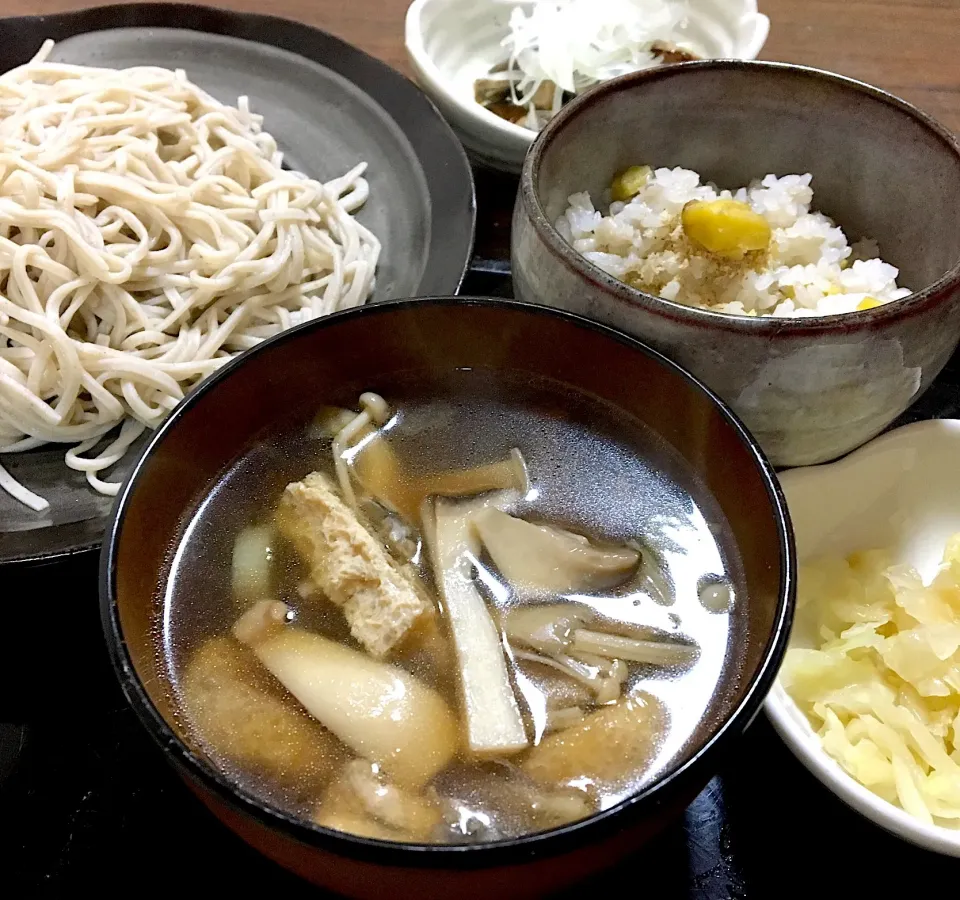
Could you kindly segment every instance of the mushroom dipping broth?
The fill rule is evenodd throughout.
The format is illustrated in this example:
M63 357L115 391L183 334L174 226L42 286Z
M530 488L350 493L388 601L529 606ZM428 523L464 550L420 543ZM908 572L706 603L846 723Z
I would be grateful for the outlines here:
M264 442L237 462L187 517L170 557L160 644L184 727L210 762L237 785L287 813L332 829L393 841L425 843L489 842L554 828L613 806L683 760L694 734L710 727L735 686L746 621L740 562L716 502L677 454L648 428L592 397L551 381L467 369L430 381L414 376L362 396L354 409L323 407L308 428Z

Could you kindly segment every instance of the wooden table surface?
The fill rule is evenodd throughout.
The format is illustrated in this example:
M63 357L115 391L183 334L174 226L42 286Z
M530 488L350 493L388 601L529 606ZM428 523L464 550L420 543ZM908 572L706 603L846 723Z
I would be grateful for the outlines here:
M960 33L960 0L760 0L761 10L771 18L772 28L762 58L800 63L826 68L879 85L915 103L960 133L960 56L956 46ZM409 74L403 47L403 20L408 0L220 0L215 5L297 19L332 32ZM55 12L100 4L75 0L5 0L1 13L8 16Z
M878 85L920 106L960 134L960 57L955 44L960 35L960 0L759 0L761 10L771 18L771 32L762 56L767 59L794 62L828 69ZM403 44L403 20L409 0L219 0L218 5L248 12L265 13L300 20L335 34L410 75ZM489 172L477 172L478 218L476 249L478 257L505 261L509 256L509 225L516 187L515 179ZM51 13L101 4L93 0L6 0L1 11L6 16Z

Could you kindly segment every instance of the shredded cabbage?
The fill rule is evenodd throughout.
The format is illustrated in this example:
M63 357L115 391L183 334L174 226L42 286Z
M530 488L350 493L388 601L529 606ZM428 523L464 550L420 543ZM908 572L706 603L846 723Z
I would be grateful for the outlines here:
M555 0L533 3L528 16L521 7L514 7L509 22L510 33L503 39L503 45L509 52L509 68L522 72L521 80L513 86L515 102L524 106L544 81L551 81L565 92L578 93L601 81L655 65L659 62L650 47L655 40L682 43L682 35L678 30L687 20L687 0Z
M818 637L816 649L797 648L787 651L780 682L816 728L827 753L864 786L921 821L957 828L960 824L960 536L956 534L947 542L939 572L928 586L912 567L893 565L888 551L868 551L841 558L821 558L800 568L797 624Z

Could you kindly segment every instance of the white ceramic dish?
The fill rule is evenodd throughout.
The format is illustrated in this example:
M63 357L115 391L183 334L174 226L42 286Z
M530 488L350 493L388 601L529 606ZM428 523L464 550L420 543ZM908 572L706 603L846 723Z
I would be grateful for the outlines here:
M515 4L529 9L531 0L513 3L508 0L415 0L406 12L405 39L409 59L420 84L461 139L468 152L476 161L504 171L517 172L536 133L502 119L474 102L473 84L504 57L500 42L507 33L509 16ZM758 12L756 0L690 0L686 41L706 58L756 59L769 33L769 19Z
M935 573L946 539L960 530L960 420L932 420L905 426L878 438L842 460L826 465L791 470L780 475L794 529L799 561L822 554L846 554L860 549L892 547L897 561L915 566L926 581ZM944 854L960 857L960 832L922 823L860 785L826 754L808 721L777 681L765 703L767 715L796 757L826 786L849 805L885 829L914 844ZM796 626L790 640L791 646L813 646L809 636Z

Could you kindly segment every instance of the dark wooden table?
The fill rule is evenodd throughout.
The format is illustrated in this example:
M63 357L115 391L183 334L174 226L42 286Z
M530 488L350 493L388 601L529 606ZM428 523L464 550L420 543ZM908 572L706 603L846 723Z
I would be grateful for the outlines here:
M960 34L960 2L956 0L760 0L760 8L773 22L762 58L800 63L825 68L876 84L917 104L955 130L960 132L960 58L956 44ZM250 12L265 13L300 20L335 34L409 74L403 46L403 20L408 3L404 0L220 0L216 5ZM0 9L5 16L49 13L102 4L72 0L6 0Z
M319 894L247 849L198 804L168 768L127 707L108 665L100 631L95 556L47 567L0 574L0 898L76 897L91 890L106 896L253 897L315 898ZM908 847L853 814L815 781L790 755L761 716L681 822L615 872L571 892L569 896L622 894L625 880L630 895L697 900L899 897L908 883L911 896L955 887L960 863ZM762 8L774 21L764 57L819 66L872 82L907 98L960 132L960 0L762 0ZM299 19L332 32L407 72L401 38L406 0L233 0L222 5ZM515 181L478 172L480 210L478 254L488 260L504 259ZM960 358L954 359L931 389L900 421L960 415ZM63 0L6 0L2 15L50 13L94 4ZM509 294L509 279L474 271L464 286L468 292Z

